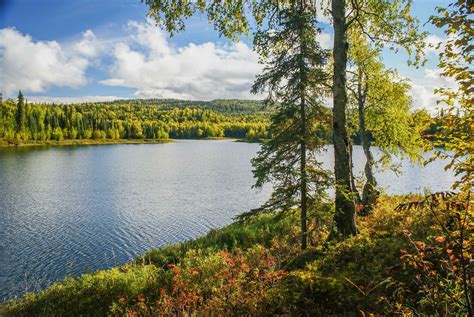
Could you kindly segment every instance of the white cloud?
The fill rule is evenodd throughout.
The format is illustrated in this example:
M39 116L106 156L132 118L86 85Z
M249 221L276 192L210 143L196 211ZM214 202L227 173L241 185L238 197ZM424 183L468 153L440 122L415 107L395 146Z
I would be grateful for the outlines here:
M425 42L426 46L426 50L425 50L427 54L431 54L438 55L445 50L445 47L448 42L452 42L456 40L457 38L455 34L450 34L446 37L440 37L436 35L431 34L426 37ZM453 48L454 52L458 52L457 48Z
M94 58L104 51L105 47L105 43L99 41L93 31L87 29L82 35L82 39L78 42L73 44L73 52L74 52L87 58Z
M108 69L107 77L98 83L109 86L126 87L135 89L135 97L154 97L208 100L222 98L258 99L263 97L251 95L249 91L256 75L261 72L262 67L258 62L258 56L250 47L243 43L236 43L223 46L211 42L200 44L190 43L181 47L175 46L169 39L167 35L152 23L139 23L131 20L123 33L116 37L99 37L91 30L87 30L77 37L65 42L59 43L55 41L36 41L12 28L0 29L0 90L6 96L14 96L20 88L29 94L46 92L51 88L57 86L79 88L87 83L86 70L91 67L101 70ZM413 85L412 92L415 107L433 109L437 108L434 89L441 87L451 87L455 84L450 80L440 76L440 70L427 68L419 77L411 75ZM110 101L118 98L114 96L86 96L82 97L29 97L30 101L47 102L65 102ZM323 48L332 48L332 33L320 33L318 40ZM430 34L426 41L431 44L428 52L433 53L437 52L436 45L445 39Z
M112 54L114 61L110 71L111 78L99 82L105 85L127 87L136 89L135 97L158 97L207 100L222 98L257 98L261 97L251 95L249 91L256 75L260 72L262 67L258 63L258 55L249 47L243 43L232 44L224 47L211 42L198 45L191 43L183 47L173 47L168 40L165 33L151 23L144 24L131 21L128 26L133 34L131 43L120 42L116 44Z
M426 48L426 52L427 54L431 53L435 54L439 54L440 50L443 48L439 47L443 40L441 37L435 35L429 34L425 39Z
M424 108L430 110L434 110L436 107L436 97L434 93L434 87L427 87L426 85L422 85L413 83L412 86L411 92L413 99L413 103L416 108Z
M30 92L43 92L52 86L75 87L79 87L87 83L85 73L88 66L88 60L81 56L66 54L60 44L55 41L33 41L30 36L21 34L16 30L12 28L0 29L0 90L6 95L10 95L15 93L20 89Z
M440 98L435 93L435 89L443 87L447 88L451 88L455 87L455 81L451 78L441 77L441 69L430 69L428 68L424 70L425 74L422 78L412 79L412 89L411 93L413 98L413 103L416 108L424 108L433 111L440 107L444 105L438 105L436 101Z
M437 68L425 68L421 76L419 77L409 76L412 82L412 91L413 103L416 108L424 108L430 111L435 111L435 110L447 106L444 104L437 104L437 102L441 97L434 93L436 89L443 88L456 88L456 83L453 78L441 76L441 69ZM430 61L435 62L438 60L440 53L444 51L446 43L454 39L453 36L443 38L432 34L426 37L425 41L426 47L425 51Z
M425 74L424 78L427 79L429 79L438 80L440 77L441 70L439 69L425 69Z
M331 34L323 32L321 32L318 36L317 41L318 39L319 43L323 49L332 49L333 45L333 37Z

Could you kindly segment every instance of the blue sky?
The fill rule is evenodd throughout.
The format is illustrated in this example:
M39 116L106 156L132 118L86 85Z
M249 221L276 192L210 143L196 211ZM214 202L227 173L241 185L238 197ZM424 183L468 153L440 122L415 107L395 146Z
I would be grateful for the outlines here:
M189 20L186 31L170 39L166 33L160 30L146 19L147 7L138 0L0 0L1 5L0 12L0 90L8 97L14 97L20 88L31 100L45 101L108 100L115 98L141 98L145 97L194 99L239 98L259 98L248 93L254 77L261 68L248 40L236 44L219 37L203 16L196 16ZM432 107L434 102L433 89L438 86L448 84L437 72L437 58L434 50L428 54L428 62L425 68L417 70L406 65L406 54L386 52L384 58L386 65L399 71L402 76L412 80L415 107ZM447 5L447 0L415 0L412 12L424 24L436 7ZM431 33L428 41L435 42L443 39L443 32L427 24L423 29ZM330 26L325 25L325 33L320 36L323 46L331 46Z

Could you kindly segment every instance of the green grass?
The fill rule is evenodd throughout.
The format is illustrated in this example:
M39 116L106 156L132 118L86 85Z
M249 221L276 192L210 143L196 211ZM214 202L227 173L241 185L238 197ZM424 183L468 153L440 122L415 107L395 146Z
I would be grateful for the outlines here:
M157 249L151 250L135 261L136 264L142 263L153 264L159 267L165 267L169 264L176 264L183 258L185 254L191 250L206 250L207 254L213 253L217 251L230 251L235 248L246 249L250 248L258 244L269 248L272 240L276 235L281 234L289 230L290 227L288 218L284 221L276 221L274 215L264 215L246 224L237 223L233 223L221 229L213 229L206 235L200 238L177 244L173 244Z

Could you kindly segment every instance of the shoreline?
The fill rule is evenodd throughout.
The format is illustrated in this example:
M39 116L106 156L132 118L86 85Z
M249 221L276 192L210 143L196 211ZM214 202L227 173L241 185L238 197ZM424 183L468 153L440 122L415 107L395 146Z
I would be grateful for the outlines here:
M25 147L48 146L60 146L83 145L99 145L122 144L157 144L170 143L175 141L172 139L158 139L154 140L150 139L142 139L138 140L132 139L125 139L113 140L109 139L103 140L91 140L67 140L57 141L53 140L43 141L32 141L18 144L12 143L7 142L3 140L0 140L0 148L14 148Z
M122 139L114 140L110 139L102 140L93 140L89 139L85 140L67 140L57 141L53 140L43 141L31 141L19 144L11 143L0 139L0 148L15 148L26 147L49 146L60 146L83 145L102 145L125 144L159 144L172 143L181 140L201 140L205 141L212 140L230 140L236 142L245 142L254 143L243 139L221 137L221 138L184 139Z

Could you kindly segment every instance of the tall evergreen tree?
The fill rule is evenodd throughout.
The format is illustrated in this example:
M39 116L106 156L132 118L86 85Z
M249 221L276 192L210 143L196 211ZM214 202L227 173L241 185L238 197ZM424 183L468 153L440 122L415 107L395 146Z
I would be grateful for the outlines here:
M308 233L307 228L308 210L325 195L325 190L330 185L329 172L321 168L321 163L316 160L314 154L327 144L325 140L317 136L316 129L321 127L321 122L327 126L330 117L326 109L322 106L321 97L328 92L324 88L328 78L323 69L328 59L328 53L321 49L316 39L318 32L315 10L313 4L303 0L276 8L274 13L268 23L268 28L257 32L254 41L255 46L265 67L263 73L259 75L252 89L253 93L268 93L266 104L275 108L270 129L272 136L271 140L263 144L257 156L252 162L256 179L256 187L262 187L266 182L271 182L274 190L272 196L263 206L240 216L240 220L260 212L277 210L283 213L299 209L301 224L301 249L307 248Z
M26 109L23 95L21 91L19 91L17 104L16 121L16 126L17 132L23 131L25 127L26 121Z

